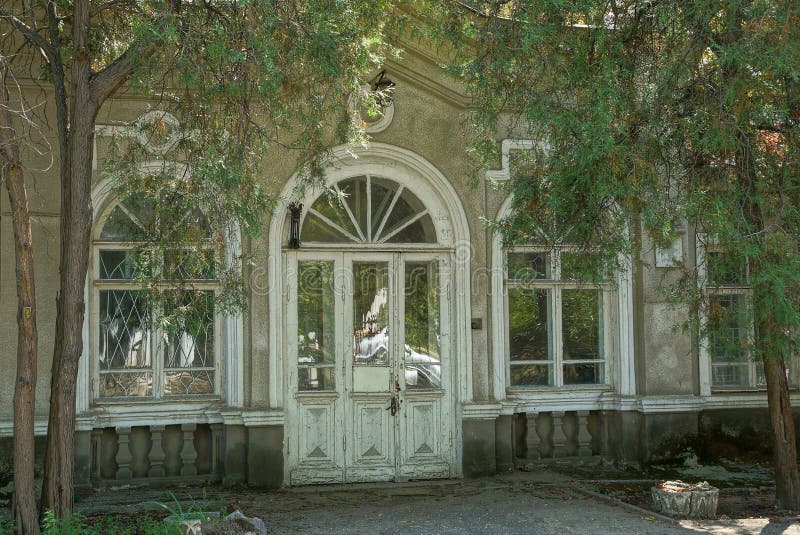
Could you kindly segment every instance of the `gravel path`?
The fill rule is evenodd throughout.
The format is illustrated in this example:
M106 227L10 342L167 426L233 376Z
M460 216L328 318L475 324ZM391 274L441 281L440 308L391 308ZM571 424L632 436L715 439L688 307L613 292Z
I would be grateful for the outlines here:
M588 496L574 488L575 481L561 474L545 470L514 472L490 478L472 480L300 487L275 491L262 491L246 488L224 489L220 487L172 487L183 507L201 507L206 510L239 509L249 516L258 516L265 521L271 533L348 534L566 534L608 535L647 534L660 535L707 533L718 535L800 535L800 524L777 518L669 522L646 511L615 504L611 501ZM132 486L103 489L79 501L75 507L86 515L111 514L135 515L144 510L161 510L155 502L174 505L164 491Z

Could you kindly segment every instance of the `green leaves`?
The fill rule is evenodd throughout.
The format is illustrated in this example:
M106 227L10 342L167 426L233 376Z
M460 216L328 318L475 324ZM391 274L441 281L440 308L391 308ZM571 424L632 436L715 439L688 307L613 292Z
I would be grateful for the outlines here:
M457 7L444 8L443 34L461 53L453 69L473 93L476 109L472 117L478 137L471 148L479 165L495 164L498 137L530 138L547 143L549 151L511 166L514 172L508 188L515 198L511 217L497 224L508 242L574 243L589 249L593 247L623 251L632 247L626 221L640 221L655 242L671 240L677 224L685 221L716 239L719 249L736 251L739 261L748 264L757 302L781 332L797 332L800 288L795 268L800 258L800 219L798 213L800 182L800 84L800 15L794 2L783 0L722 0L645 2L634 0L564 2L556 0L519 0L509 3L474 3L477 14ZM696 292L684 285L683 297L688 300L699 297Z

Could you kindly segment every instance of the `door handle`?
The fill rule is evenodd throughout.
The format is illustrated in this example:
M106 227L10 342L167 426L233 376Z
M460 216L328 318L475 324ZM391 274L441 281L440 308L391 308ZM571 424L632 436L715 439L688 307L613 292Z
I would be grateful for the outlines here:
M400 409L400 405L398 401L397 396L392 396L392 397L386 410L389 410L391 415L395 416Z

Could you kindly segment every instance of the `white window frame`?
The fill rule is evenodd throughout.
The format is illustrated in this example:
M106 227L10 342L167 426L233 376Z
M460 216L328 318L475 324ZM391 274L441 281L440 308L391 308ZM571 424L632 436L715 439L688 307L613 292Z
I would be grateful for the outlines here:
M148 424L155 413L170 418L193 418L192 413L205 419L207 410L224 402L224 406L232 409L244 407L244 322L242 313L225 314L220 317L221 329L215 334L222 347L217 359L218 372L216 396L207 397L171 397L159 399L130 397L126 398L98 398L95 392L96 384L96 358L92 349L96 330L92 319L97 312L93 297L94 263L91 259L90 272L87 278L84 291L87 308L83 325L83 354L79 361L78 379L76 391L76 414L86 416L95 404L106 407L106 415L113 421L120 420L132 425L136 420ZM111 178L106 178L97 182L92 191L92 205L94 209L94 220L98 221L107 205L112 202L116 192ZM226 262L232 262L241 256L241 231L235 223L226 234ZM180 173L185 168L178 163L155 160L140 164L140 172L162 172L166 165ZM135 406L135 416L127 406Z
M611 316L612 288L610 282L594 282L561 280L561 254L566 253L580 254L581 250L568 246L558 246L550 248L535 246L516 246L503 249L503 302L504 318L503 325L505 346L504 351L506 385L509 391L560 389L605 389L609 387L611 374L610 359L612 352L611 340L613 336ZM509 303L508 291L510 287L529 289L543 289L552 290L549 313L553 322L551 335L553 340L552 361L514 361L513 365L553 365L553 382L549 385L512 385L511 378ZM562 290L600 290L602 301L601 333L602 337L602 359L582 360L564 360L563 353L562 306ZM544 253L550 255L551 269L551 278L526 281L510 280L508 276L508 255L516 253ZM583 384L565 384L563 374L565 364L601 363L603 381L599 383Z
M699 344L699 373L701 395L706 396L736 392L762 392L766 390L766 384L758 384L759 369L763 364L750 356L741 366L747 366L747 374L748 380L746 385L714 385L713 380L713 368L729 366L725 363L713 363L711 341L704 332L709 320L705 307L700 307L699 316L700 323ZM748 284L728 284L713 286L708 284L709 280L707 258L707 252L721 253L725 250L706 234L698 234L696 252L698 281L701 285L701 293L704 300L709 303L712 296L736 295L743 296L748 306L752 308L752 287ZM752 321L748 329L748 340L753 341L755 337L755 325ZM745 279L749 280L749 265L746 265Z
M194 371L207 371L213 369L213 392L198 394L183 394L165 395L164 390L166 372L180 370L176 368L167 368L164 361L164 348L163 343L165 332L158 326L157 315L152 318L153 327L150 334L153 344L150 368L142 368L141 372L148 372L152 374L151 396L101 396L100 391L101 372L99 364L99 351L98 342L100 334L100 291L135 291L141 289L141 284L131 279L101 279L100 266L100 250L133 251L146 244L139 242L102 240L100 236L109 216L117 206L123 204L119 198L106 205L95 226L92 253L91 283L90 332L89 340L92 369L92 398L95 403L104 403L146 401L169 401L187 399L219 399L220 365L223 346L220 335L223 327L222 315L215 309L213 322L214 350L214 366L179 369ZM192 290L217 292L221 289L219 282L211 280L199 280L192 283ZM167 290L175 286L168 282L158 282L158 289ZM136 373L132 370L129 372L123 371L120 373ZM151 310L151 314L158 313Z

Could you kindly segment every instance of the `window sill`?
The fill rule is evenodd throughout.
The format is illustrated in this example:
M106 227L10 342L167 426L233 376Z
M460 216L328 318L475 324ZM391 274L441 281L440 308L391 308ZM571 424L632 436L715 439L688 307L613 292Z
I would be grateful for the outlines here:
M734 387L728 388L712 387L711 392L711 396L720 395L738 395L761 394L767 394L767 387ZM789 387L789 392L796 392L800 391L800 387L791 385Z
M612 392L615 390L609 385L604 384L602 385L567 385L559 387L551 386L544 386L538 387L530 386L508 387L505 392L509 395L544 394L558 394L581 393L601 393Z
M92 401L92 408L101 408L105 406L126 406L131 405L144 406L148 405L159 406L177 403L184 404L188 402L194 404L213 402L221 402L222 398L216 394L204 394L202 395L191 395L171 396L167 398L154 398L150 397L128 398L99 398Z

